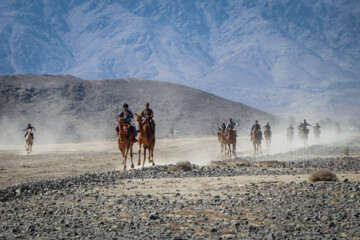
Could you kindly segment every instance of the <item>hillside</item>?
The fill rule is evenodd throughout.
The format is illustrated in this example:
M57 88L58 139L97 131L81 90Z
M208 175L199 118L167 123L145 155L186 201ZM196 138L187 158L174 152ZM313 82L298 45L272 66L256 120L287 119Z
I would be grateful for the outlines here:
M205 135L214 134L216 126L223 122L227 122L229 117L240 123L239 130L248 130L255 119L273 122L277 119L273 116L240 103L235 102L198 90L178 84L164 82L135 79L102 80L92 81L84 80L70 76L59 76L45 75L41 76L29 75L15 75L13 76L0 76L0 109L1 117L0 121L2 132L0 141L5 142L19 139L22 134L21 130L30 122L37 128L37 134L41 140L51 141L68 140L94 140L114 137L115 119L116 114L121 111L124 102L128 103L133 113L139 113L144 107L145 102L150 102L150 106L154 111L158 137L163 137L167 135L171 127L185 135Z

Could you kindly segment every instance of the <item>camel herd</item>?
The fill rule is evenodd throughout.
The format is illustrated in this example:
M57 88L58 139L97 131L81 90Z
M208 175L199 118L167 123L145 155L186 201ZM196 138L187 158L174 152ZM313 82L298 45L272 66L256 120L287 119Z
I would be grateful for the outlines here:
M223 125L218 131L218 139L220 146L220 152L226 155L229 154L231 159L232 155L236 158L236 136L237 138L236 130L231 127L227 128L226 130L225 125ZM251 140L253 144L254 150L254 155L256 156L260 154L262 154L261 148L261 144L262 138L261 131L254 129L252 132L251 136ZM266 138L269 143L268 147L270 147L271 137L271 133L267 133L269 134L266 134Z
M220 152L226 155L230 154L230 159L232 155L236 157L236 131L232 128L226 129L224 125L220 128L218 128L218 139L220 146ZM251 133L251 141L253 145L254 151L254 156L259 156L257 155L262 154L261 145L262 140L263 140L261 131L254 129ZM299 130L298 136L304 142L304 147L308 147L308 141L309 129L304 126L299 126L298 130ZM291 146L294 139L294 133L293 128L287 128L287 146ZM271 130L264 130L264 136L266 143L266 147L270 149L271 141ZM316 140L320 140L320 132L319 128L314 128L314 135Z

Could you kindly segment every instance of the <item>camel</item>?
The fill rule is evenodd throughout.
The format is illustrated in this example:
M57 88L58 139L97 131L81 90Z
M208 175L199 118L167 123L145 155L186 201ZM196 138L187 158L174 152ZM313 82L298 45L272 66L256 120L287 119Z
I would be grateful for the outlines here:
M254 130L252 132L252 140L254 148L254 156L258 156L260 152L261 155L262 154L261 147L261 133L258 129L257 131L254 127Z
M265 141L266 139L266 144L267 148L269 148L271 143L271 131L267 131L267 129L264 133Z
M136 119L138 123L139 132L138 143L139 158L138 159L138 164L139 166L141 162L140 157L141 159L141 148L143 145L143 162L142 166L143 168L145 163L146 157L146 151L147 149L149 153L148 158L149 163L152 163L153 167L155 165L153 155L155 143L155 123L153 123L154 130L150 125L150 124L149 120L146 124L143 124L143 120L141 116L136 114Z
M294 138L294 131L290 129L287 129L287 145L290 146L291 146Z
M27 152L27 156L28 155L32 152L33 139L31 135L31 129L28 129L27 132L25 139L25 148Z
M318 127L314 127L314 135L316 140L319 141L320 139L320 134L321 132L319 128Z
M231 158L231 154L235 154L234 155L236 159L236 132L233 128L229 127L227 136L226 141L227 145L229 149L230 158Z
M220 149L221 153L226 154L227 154L226 141L225 125L222 125L219 131L218 132L218 140L220 145Z
M299 134L300 140L301 138L304 142L304 147L307 147L308 145L308 139L309 129L306 128L306 126L301 126L299 129Z
M232 128L230 126L227 132L225 132L225 128L222 128L221 131L221 149L224 154L230 154L230 159L233 153L236 158L236 131ZM227 149L228 146L228 151Z
M126 123L125 122L124 118L120 117L118 119L119 134L118 137L118 146L123 156L123 170L126 170L126 165L127 155L130 149L131 167L132 168L134 168L133 159L133 150L132 150L134 139L133 133L130 124Z

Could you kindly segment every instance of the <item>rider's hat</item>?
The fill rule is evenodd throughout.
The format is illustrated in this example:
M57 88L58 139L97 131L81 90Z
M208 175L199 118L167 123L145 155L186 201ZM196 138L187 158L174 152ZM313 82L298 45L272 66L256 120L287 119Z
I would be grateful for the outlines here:
M127 107L128 108L129 107L127 103L124 103L123 108Z
M28 126L29 127L32 125L29 123Z

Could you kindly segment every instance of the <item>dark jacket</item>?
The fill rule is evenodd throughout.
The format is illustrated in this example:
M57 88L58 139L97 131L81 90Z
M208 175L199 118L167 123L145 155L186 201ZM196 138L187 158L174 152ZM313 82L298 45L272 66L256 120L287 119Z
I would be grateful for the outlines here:
M133 119L133 113L129 110L121 112L118 116L123 118L126 120L124 121L131 122L131 119Z
M261 126L258 124L254 124L251 129L251 133L252 133L254 128L257 130L261 131Z
M26 130L31 129L32 132L33 130L36 131L36 128L31 126L29 127L28 127L22 131L28 131Z
M148 118L146 117L152 118L154 117L154 113L153 113L152 109L148 108L146 108L140 113L140 117L143 117Z

